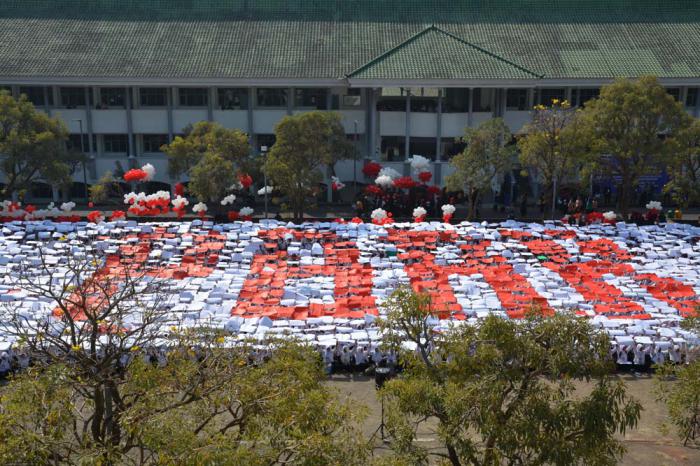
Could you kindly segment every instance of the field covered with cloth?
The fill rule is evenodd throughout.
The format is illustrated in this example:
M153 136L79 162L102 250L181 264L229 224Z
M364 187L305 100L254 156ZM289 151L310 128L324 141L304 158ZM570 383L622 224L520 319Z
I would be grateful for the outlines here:
M170 294L158 304L168 309L160 330L165 336L171 327L214 327L228 330L232 341L253 337L262 340L273 336L302 339L323 348L346 342L372 349L382 338L372 322L383 313L382 304L398 286L406 285L432 296L432 325L437 333L494 313L505 318L521 318L533 307L546 314L567 310L590 319L595 326L609 333L622 355L633 351L656 362L678 359L697 342L697 336L678 327L679 322L700 306L700 228L681 224L642 226L622 223L572 227L554 223L527 224L511 221L498 224L474 223L396 223L385 225L334 222L295 224L272 221L215 224L208 222L137 223L133 221L60 223L45 221L4 223L0 231L0 303L19 312L29 321L61 317L51 299L22 286L30 276L32 284L70 283L74 293L91 293L83 284L95 277L143 276L145 280L160 280L170 285ZM77 274L69 262L92 257L89 269ZM0 346L12 346L11 337L0 334ZM632 357L619 363L632 363Z

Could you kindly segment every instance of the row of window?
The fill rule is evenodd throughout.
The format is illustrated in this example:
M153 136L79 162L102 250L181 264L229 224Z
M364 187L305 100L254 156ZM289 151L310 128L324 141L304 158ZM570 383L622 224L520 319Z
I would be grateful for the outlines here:
M436 112L438 107L438 96L442 94L442 113L465 113L469 111L470 105L470 94L469 89L455 88L438 89L416 88L384 88L376 106L378 111L396 111L405 112L407 103L407 97L410 93L410 112ZM471 108L473 112L493 112L497 89L487 88L474 88L471 94L473 102ZM507 89L505 98L506 102L506 111L525 111L530 110L528 89ZM533 96L533 104L539 104L550 105L554 99L562 101L567 98L567 90L563 88L542 88L536 90ZM600 88L571 88L570 103L574 106L581 106L599 95ZM698 98L698 88L688 88L684 105L695 108ZM676 100L680 100L680 88L669 88L668 91Z
M98 109L125 108L129 99L133 98L132 89L120 87L112 88L98 88L94 94L89 87L59 87L57 106L69 108L92 106ZM361 89L348 89L344 95L332 94L329 101L329 88L294 88L293 93L293 106L297 108L325 110L362 106ZM217 88L214 107L224 110L243 110L249 107L249 92L247 88ZM256 107L288 108L289 88L257 88L255 92ZM160 87L144 87L137 90L138 95L136 100L140 107L164 107L168 105L170 88ZM181 107L208 107L210 98L209 88L188 88L177 88L177 105ZM36 106L55 106L53 88L43 86L21 86L18 91L23 94ZM10 90L10 86L0 86L0 89Z
M102 152L106 153L125 154L129 153L129 146L128 135L124 134L106 134L100 136L102 143ZM146 134L140 135L142 143L142 153L159 153L162 146L169 143L169 139L167 134ZM70 134L67 143L68 148L77 151L88 152L89 148L89 136L86 134L82 135L82 141L80 134ZM97 147L97 135L93 135L92 147L95 151Z
M406 97L410 92L411 98L410 107L412 112L437 112L438 94L442 93L442 111L448 113L469 112L470 89L458 88L437 89L433 88L383 88L376 108L381 111L406 111ZM111 87L98 88L94 96L89 87L59 87L57 107L75 108L95 105L96 109L125 108L128 99L133 98L131 88ZM293 88L293 108L325 110L358 107L362 105L361 89L347 89L343 95L329 93L328 88ZM250 107L248 88L217 88L214 106L223 110L242 110ZM257 88L254 95L256 107L269 108L288 108L289 88ZM177 105L181 107L208 107L210 95L208 88L177 88ZM170 87L145 87L138 89L138 103L140 107L167 107ZM20 86L18 90L37 106L54 106L54 94L52 88L44 86ZM472 112L492 112L496 88L477 88L472 91ZM506 111L529 111L528 89L508 89L506 93ZM553 99L563 100L566 96L566 88L542 88L535 91L534 104L550 104ZM571 89L571 103L575 106L582 105L599 94L599 88ZM698 99L698 88L688 88L685 101L686 106L695 107ZM680 88L669 88L668 92L678 100L680 96ZM10 90L10 86L0 86L0 89Z

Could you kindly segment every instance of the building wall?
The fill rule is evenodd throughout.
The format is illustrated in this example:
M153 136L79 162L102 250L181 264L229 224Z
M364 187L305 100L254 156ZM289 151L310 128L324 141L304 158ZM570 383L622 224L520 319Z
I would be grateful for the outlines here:
M66 91L67 86L31 86L35 103L41 109L64 120L72 135L83 134L93 136L85 149L92 156L87 173L88 185L109 170L127 169L147 162L157 166L156 181L173 185L177 180L169 179L166 156L155 149L160 138L169 141L182 132L186 126L204 120L214 121L228 128L238 128L250 134L256 151L263 145L268 145L275 126L284 116L317 109L337 111L340 115L348 137L356 143L363 159L377 159L405 173L408 167L404 160L414 154L425 155L436 161L434 180L440 184L450 169L446 161L455 149L454 139L463 135L465 127L477 125L495 116L502 116L514 134L519 133L530 118L529 109L545 96L560 95L580 102L583 95L576 87L519 91L521 96L528 95L527 101L512 102L505 89L490 89L488 93L473 89L463 93L471 97L461 105L450 107L442 90L422 88L395 88L350 90L346 88L240 88L229 90L211 87L191 88L167 87L163 94L147 102L141 97L154 89L145 87L82 87ZM365 181L360 169L364 162L343 161L337 165L336 174L344 181ZM700 88L679 87L673 90L680 100L687 103L688 111L697 116L700 102ZM31 88L8 82L15 97ZM82 171L75 176L76 181L82 181ZM475 102L475 96L482 96L481 101Z

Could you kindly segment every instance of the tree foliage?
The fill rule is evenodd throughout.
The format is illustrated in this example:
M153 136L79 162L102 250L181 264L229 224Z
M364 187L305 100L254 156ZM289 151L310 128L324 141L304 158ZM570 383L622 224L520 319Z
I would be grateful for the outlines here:
M407 289L398 289L387 302L388 316L381 324L386 337L386 344L399 350L405 369L402 376L387 383L383 392L388 404L388 429L395 455L409 464L427 464L430 455L439 455L450 465L553 464L614 464L625 450L615 435L635 426L640 416L641 405L627 396L623 382L611 378L607 354L609 346L607 336L594 332L587 321L566 315L556 315L546 319L536 312L521 321L489 317L475 325L463 325L443 334L437 335L429 324L431 305L429 296L416 294ZM416 441L417 428L430 420L437 421L437 435L444 448L437 452L428 450ZM589 394L574 393L573 380L592 380L593 388ZM402 339L408 340L415 349L399 344Z
M573 178L582 162L583 144L581 129L578 120L578 113L576 109L572 108L569 102L553 99L551 106L537 105L533 110L532 119L523 129L525 135L517 141L520 152L520 161L525 167L533 168L543 183L545 191L545 198L551 203L554 194L555 183L559 183L566 178Z
M139 274L127 267L118 274L105 272L93 275L95 265L102 262L98 254L89 253L78 259L64 259L67 273L53 274L49 281L36 281L31 269L24 270L18 285L29 292L57 302L56 318L27 322L18 310L8 309L1 315L5 332L16 337L20 346L31 354L35 365L0 390L0 463L5 464L215 464L254 465L285 464L365 464L367 449L357 429L358 410L342 403L324 385L317 352L293 343L271 342L270 357L264 360L254 356L259 347L236 345L223 334L212 330L188 330L179 326L177 315L169 311L171 290L156 268ZM91 277L76 289L74 277ZM162 361L153 348L168 348Z
M675 146L672 136L689 124L689 118L681 103L677 102L658 82L655 77L647 76L634 81L623 79L602 87L599 97L588 102L582 112L582 121L589 148L590 167L597 172L620 178L618 202L620 210L626 214L631 202L631 196L641 176L656 173L672 162L671 157Z
M671 178L664 188L666 192L670 193L675 201L685 207L700 204L700 120L694 118L689 126L678 131L674 138L675 144L670 162L670 172Z
M700 361L695 360L685 365L675 365L667 364L658 368L656 373L657 395L659 400L664 401L668 409L670 422L676 429L678 435L685 445L691 444L696 447L700 446Z
M263 169L276 187L286 195L296 220L301 219L305 207L323 179L322 169L332 166L339 160L351 158L354 148L347 139L339 114L331 112L313 111L283 118L275 127L276 141L268 155Z
M668 363L656 369L656 389L657 399L664 402L668 408L670 421L676 429L678 435L685 445L691 444L696 447L700 447L700 361L697 347L689 353L687 364L681 365L675 365ZM700 335L700 305L696 310L694 315L683 320L681 324L682 327Z
M0 91L0 152L3 158L1 166L6 179L3 192L5 196L28 189L34 181L41 180L51 184L64 184L68 182L77 163L83 160L84 155L66 150L65 143L69 133L61 121L35 109L33 104L23 95L16 101L7 91Z
M184 137L177 136L170 144L161 147L168 156L171 175L175 177L188 176L190 181L189 189L200 201L217 201L224 197L227 189L236 182L237 171L245 171L252 162L250 147L247 135L238 129L227 129L217 123L203 121L186 128Z
M515 147L511 143L512 136L508 127L500 117L483 122L476 129L466 128L465 135L460 139L467 145L464 150L450 160L450 164L455 168L455 172L447 178L448 189L455 191L465 189L469 199L469 218L473 219L475 215L479 197L484 191L491 189L494 184L501 185L503 176L512 168L515 154Z

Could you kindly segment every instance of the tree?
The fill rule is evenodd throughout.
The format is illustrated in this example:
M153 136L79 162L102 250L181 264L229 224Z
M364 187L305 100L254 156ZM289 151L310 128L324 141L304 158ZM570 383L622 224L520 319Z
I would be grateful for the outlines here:
M136 263L118 265L83 245L85 254L67 254L57 267L42 258L34 268L24 263L14 284L41 301L57 306L52 316L28 322L20 308L7 308L1 317L5 333L16 337L21 349L30 353L35 364L0 390L0 463L5 464L316 464L365 464L367 450L357 428L358 410L340 402L325 386L317 352L290 342L268 342L268 358L254 356L261 349L229 338L219 331L205 328L190 330L181 326L177 313L171 311L173 291L159 268ZM98 264L107 264L106 268L94 273Z
M250 146L247 135L238 129L227 129L217 123L203 121L185 129L184 137L178 136L169 144L161 148L169 156L169 168L172 176L177 177L185 175L189 177L189 190L201 201L217 201L224 197L227 189L237 181L237 171L243 171L252 163Z
M525 125L523 131L525 135L518 140L518 147L520 151L520 161L524 166L534 168L542 181L545 192L545 197L552 206L552 218L554 218L558 184L566 178L574 175L581 162L582 148L582 137L576 111L567 100L561 101L553 99L550 108L540 104L534 107L531 122Z
M123 188L124 182L123 180L117 179L111 171L106 171L98 181L89 187L89 193L90 201L96 204L111 203L118 205L123 205L123 196L125 193Z
M264 167L265 172L274 185L284 193L293 212L295 220L300 220L303 216L304 207L309 204L309 200L323 179L322 168L333 166L339 160L351 158L354 148L347 139L339 114L331 112L313 111L283 118L275 127L276 141L268 155Z
M451 159L450 163L455 168L455 172L447 178L448 189L455 191L465 189L469 199L469 219L474 219L480 195L495 183L500 186L503 175L512 168L516 148L511 144L512 134L501 118L494 118L481 123L476 129L466 128L465 135L461 140L467 146L462 152Z
M655 376L657 399L664 402L668 408L670 421L675 427L678 434L686 447L689 443L697 447L700 446L700 361L697 357L697 348L690 356L686 364L680 365L666 364L657 368ZM687 318L680 324L685 328L699 335L700 331L700 308L699 306L694 317Z
M615 435L635 426L640 416L641 405L627 396L623 382L611 378L607 336L593 330L586 320L560 314L547 318L536 312L521 321L490 316L473 325L460 325L445 333L437 334L430 325L431 305L429 296L416 294L404 287L396 291L387 302L387 318L380 322L386 345L397 350L405 368L401 376L388 382L382 392L388 407L388 430L395 455L411 464L427 464L431 455L442 457L450 465L553 464L615 464L625 449ZM440 451L427 450L416 441L416 431L423 423L435 421ZM575 380L593 381L590 394L575 393ZM401 340L407 340L412 347L408 350Z
M16 101L7 91L0 91L0 153L3 157L1 167L7 181L2 192L3 196L28 189L34 181L41 180L51 184L59 185L67 183L77 163L83 160L83 155L66 150L65 143L69 133L61 121L35 109L33 105L24 94Z
M647 76L635 81L623 79L602 87L599 97L588 102L582 112L582 122L589 145L590 168L620 178L618 202L618 206L623 214L627 214L631 201L631 195L641 176L658 172L671 162L671 155L674 149L673 135L689 125L689 118L681 103L677 102L658 82L655 77Z
M670 172L671 178L664 188L665 191L671 194L674 200L684 207L700 204L700 120L694 118L689 126L678 131L674 139L675 143L671 160Z

